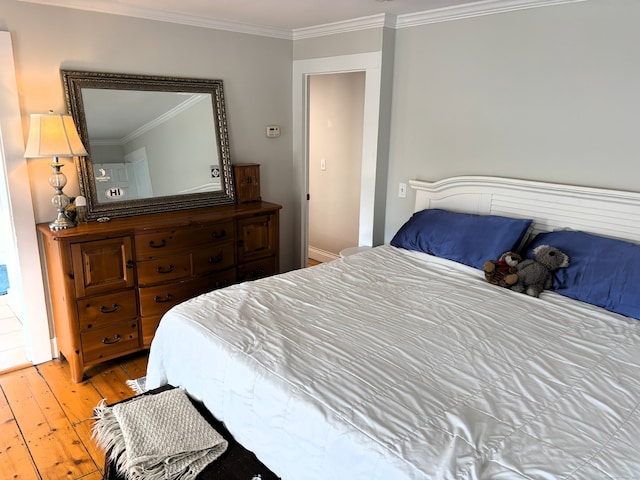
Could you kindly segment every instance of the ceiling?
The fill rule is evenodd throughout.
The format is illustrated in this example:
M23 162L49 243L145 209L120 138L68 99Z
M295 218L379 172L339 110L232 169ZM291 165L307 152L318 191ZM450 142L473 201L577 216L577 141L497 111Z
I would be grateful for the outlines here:
M352 22L376 16L392 19L394 27L397 19L409 16L427 14L439 19L460 18L483 14L569 2L577 0L34 0L33 0L18 0L25 2L137 17L259 34L287 38L295 38L297 32L343 22Z

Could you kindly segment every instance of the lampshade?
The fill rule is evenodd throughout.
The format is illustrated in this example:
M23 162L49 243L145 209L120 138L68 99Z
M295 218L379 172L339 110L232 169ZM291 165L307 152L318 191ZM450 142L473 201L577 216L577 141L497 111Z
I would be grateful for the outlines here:
M63 157L85 156L88 155L77 132L75 125L71 116L66 114L55 114L51 111L47 114L32 114L30 118L30 127L26 150L23 157L30 158Z

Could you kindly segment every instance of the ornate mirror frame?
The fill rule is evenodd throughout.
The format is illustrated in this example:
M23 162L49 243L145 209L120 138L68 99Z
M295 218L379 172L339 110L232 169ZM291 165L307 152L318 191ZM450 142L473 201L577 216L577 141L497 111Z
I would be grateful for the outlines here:
M68 111L72 115L83 143L89 153L88 157L80 157L77 165L80 193L86 198L88 217L91 221L101 217L121 217L235 203L235 194L229 144L223 85L222 80L214 80L127 74L69 70L61 70L62 79ZM191 193L104 202L99 203L91 154L89 136L82 93L83 89L130 90L138 91L183 92L210 94L213 105L213 120L214 130L210 133L215 136L217 146L221 180L221 191ZM180 158L175 160L186 166L188 159Z

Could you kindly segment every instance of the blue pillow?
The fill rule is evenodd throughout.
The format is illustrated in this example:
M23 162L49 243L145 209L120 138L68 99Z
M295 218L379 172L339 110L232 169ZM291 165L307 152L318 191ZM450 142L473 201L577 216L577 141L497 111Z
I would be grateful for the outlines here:
M428 209L416 213L401 227L391 241L391 246L420 251L468 265L481 270L485 261L498 259L503 253L517 249L533 220L527 219L515 219L501 216L458 213L439 209Z
M546 244L558 248L569 256L569 266L558 270L554 273L553 290L562 295L589 303L640 320L640 245L577 231L566 230L539 234L527 248L524 256L532 258L532 249L539 245Z

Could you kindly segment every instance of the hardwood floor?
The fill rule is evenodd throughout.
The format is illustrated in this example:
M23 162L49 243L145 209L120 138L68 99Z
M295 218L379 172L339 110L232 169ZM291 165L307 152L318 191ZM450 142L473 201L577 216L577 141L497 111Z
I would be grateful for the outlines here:
M36 479L49 480L70 479L101 480L104 466L104 454L91 439L93 409L103 398L111 404L135 395L126 384L126 380L145 376L149 353L143 352L87 369L84 382L77 384L71 383L68 362L57 360L0 375L0 478L27 480Z

